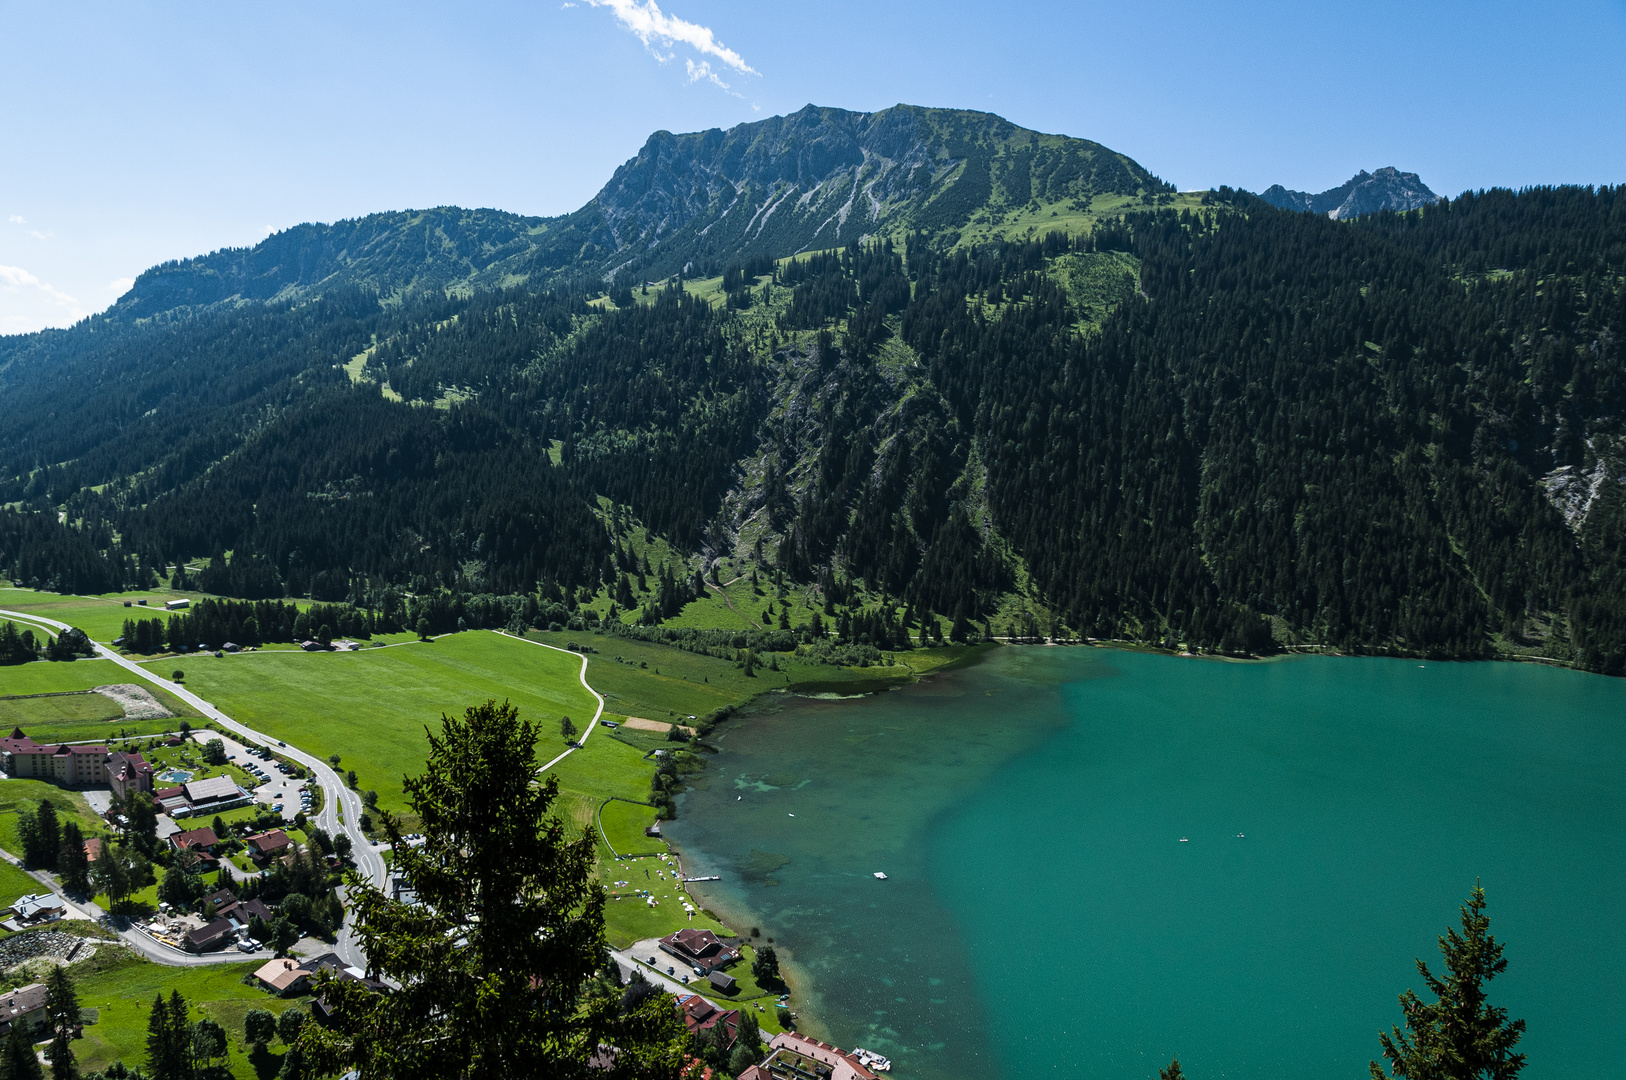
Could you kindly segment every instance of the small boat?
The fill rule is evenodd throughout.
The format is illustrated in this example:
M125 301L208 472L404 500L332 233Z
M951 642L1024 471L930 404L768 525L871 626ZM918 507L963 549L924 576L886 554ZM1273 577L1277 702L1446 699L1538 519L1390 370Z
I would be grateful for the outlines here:
M793 818L795 816L793 813L789 813L788 816Z
M1178 841L1184 843L1189 842L1187 837L1180 837Z
M887 875L883 872L874 872L874 877L881 880L887 880Z
M1244 834L1240 832L1236 834L1236 838L1244 838Z
M877 1072L885 1072L890 1070L891 1064L889 1059L877 1053L861 1048L855 1048L852 1053L861 1063L871 1070Z

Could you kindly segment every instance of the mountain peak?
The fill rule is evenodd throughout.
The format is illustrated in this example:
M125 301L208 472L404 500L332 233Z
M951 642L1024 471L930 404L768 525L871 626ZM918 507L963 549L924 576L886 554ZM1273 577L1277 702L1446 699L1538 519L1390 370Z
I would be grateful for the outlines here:
M1317 194L1287 189L1280 184L1274 185L1259 195L1263 200L1278 208L1323 214L1334 219L1346 219L1384 210L1404 211L1422 208L1440 199L1414 172L1402 172L1390 165L1369 173L1363 169L1342 185Z

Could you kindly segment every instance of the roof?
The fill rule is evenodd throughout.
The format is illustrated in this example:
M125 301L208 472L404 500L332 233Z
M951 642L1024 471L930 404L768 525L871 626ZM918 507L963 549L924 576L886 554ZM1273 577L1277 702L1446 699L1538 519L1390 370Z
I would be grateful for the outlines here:
M730 1047L736 1039L740 1013L736 1010L724 1010L709 1000L696 994L676 997L675 1004L689 1032L695 1034L721 1025L726 1035L726 1042Z
M65 910L65 903L53 893L48 892L39 894L24 895L11 905L12 909L20 919L32 919L46 913Z
M280 828L247 837L245 842L256 851L263 854L268 854L285 848L289 843L289 839L285 831Z
M171 843L178 848L185 848L194 846L203 847L212 847L219 843L218 838L211 827L206 826L174 834L170 838Z
M93 862L101 857L103 846L103 840L97 836L84 840L84 851L86 856L87 862Z
M173 786L158 789L154 794L154 798L160 801L175 798L183 798L187 795L185 788L181 786Z
M878 1080L877 1076L854 1056L835 1047L793 1031L775 1034L769 1042L770 1047L777 1049L785 1048L809 1058L834 1066L839 1062L860 1080Z
M10 1023L23 1016L44 1008L48 989L44 983L32 983L0 996L0 1022Z
M228 920L218 918L202 927L191 930L185 936L184 941L194 945L203 945L217 940L227 934L234 932L236 928L234 924Z
M194 803L203 801L238 797L240 791L235 781L228 775L222 775L189 782L183 785L187 798Z
M223 888L205 896L202 902L206 904L213 903L219 909L238 903L235 893L230 888Z
M258 899L253 899L224 906L218 911L222 916L230 918L237 924L245 927L257 916L268 923L274 919L274 913Z
M295 960L288 958L280 958L268 962L254 973L256 980L279 991L286 990L301 979L305 978L309 973Z
M677 956L709 966L720 966L739 959L739 951L725 944L712 931L693 928L685 928L661 939L661 943Z

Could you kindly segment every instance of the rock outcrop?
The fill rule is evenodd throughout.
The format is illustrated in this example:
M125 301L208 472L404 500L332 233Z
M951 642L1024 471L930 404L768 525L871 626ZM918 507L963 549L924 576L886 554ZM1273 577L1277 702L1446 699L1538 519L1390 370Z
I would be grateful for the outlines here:
M1323 214L1334 219L1346 219L1385 210L1404 211L1421 208L1439 200L1438 196L1424 184L1416 173L1402 172L1391 166L1369 173L1363 170L1344 184L1318 194L1289 190L1278 184L1261 193L1260 198L1278 208Z

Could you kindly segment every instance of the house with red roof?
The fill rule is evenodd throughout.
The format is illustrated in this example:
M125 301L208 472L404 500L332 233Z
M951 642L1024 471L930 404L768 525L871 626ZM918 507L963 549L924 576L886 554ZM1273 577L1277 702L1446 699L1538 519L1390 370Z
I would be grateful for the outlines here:
M675 1005L689 1033L693 1036L719 1027L725 1035L724 1048L731 1048L737 1037L740 1020L739 1010L725 1010L707 999L698 995L685 995L675 998Z

